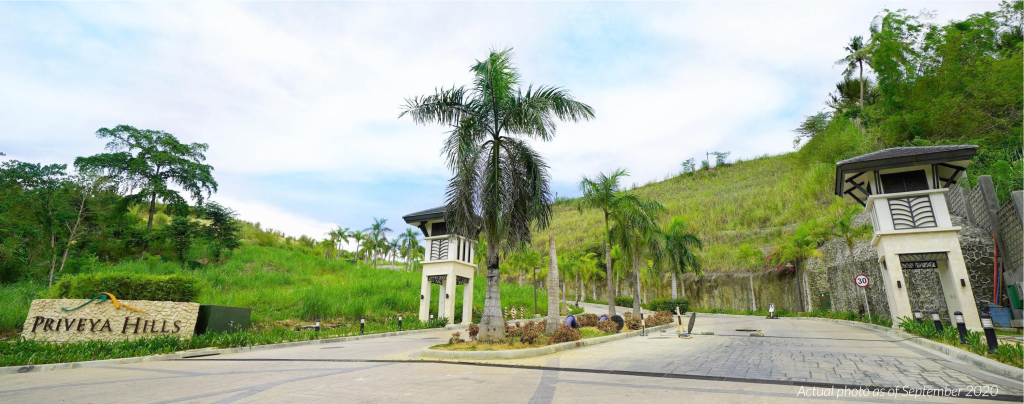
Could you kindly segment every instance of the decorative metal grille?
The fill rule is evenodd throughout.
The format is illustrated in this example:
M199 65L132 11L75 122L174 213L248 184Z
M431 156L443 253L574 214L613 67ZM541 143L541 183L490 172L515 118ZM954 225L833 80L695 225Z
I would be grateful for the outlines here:
M954 185L949 187L949 191L946 195L947 199L947 204L950 210L950 214L958 216L962 218L967 218L968 216L966 211L964 189L960 186Z
M447 275L430 275L432 276L428 276L428 281L433 284L443 285Z
M935 227L937 226L929 196L920 196L901 198L889 198L888 203L894 227L895 230Z
M1024 267L1024 232L1024 223L1022 223L1021 212L1018 211L1015 204L1011 201L1000 208L997 215L1000 227L1000 232L1003 238L1003 244L1007 251L1001 253L1007 265L1007 270L1019 269Z
M446 239L439 239L431 240L430 257L430 261L443 260L448 259L448 249L449 241L446 237Z
M940 261L948 261L948 255L944 252L935 252L931 253L923 253L899 254L900 265L902 269L938 269L937 262Z
M989 232L992 232L992 227L987 209L982 187L980 186L975 186L967 195L966 202L970 210L972 223L974 226L982 228Z
M464 277L460 276L457 276L456 283L458 285L464 285L468 283L469 282L469 278Z

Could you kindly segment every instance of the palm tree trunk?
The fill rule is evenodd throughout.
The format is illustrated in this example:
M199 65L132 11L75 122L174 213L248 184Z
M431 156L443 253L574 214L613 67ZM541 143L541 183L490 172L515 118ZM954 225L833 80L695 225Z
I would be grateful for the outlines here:
M561 304L559 305L560 309L560 315L565 317L568 313L568 308L566 292L566 285L564 281L560 276L561 300Z
M678 298L677 287L677 277L675 272L671 272L670 274L671 280L671 291L670 295L672 300L676 300Z
M610 241L606 241L605 245L606 259L607 298L608 308L608 317L610 318L615 315L615 305L614 301L615 293L615 286L612 271L612 265Z
M750 293L751 305L753 311L757 310L755 294L754 293L753 275L753 271L750 271L749 276Z
M487 253L487 273L486 271L487 285L483 313L481 319L480 330L478 339L487 342L496 342L503 341L505 337L505 325L500 300L500 283L499 260L497 248L497 242L494 240L488 240Z
M861 114L863 114L864 102L864 88L863 69L863 61L860 61L859 64L860 86L860 97L859 102L861 110Z
M553 236L549 234L549 270L547 280L548 301L547 322L545 332L552 333L556 331L560 325L558 293L559 273L557 263L557 255Z
M679 278L679 282L680 298L685 299L686 297L685 287L684 280L684 276L680 274Z
M632 312L633 316L639 316L641 311L640 306L640 286L639 261L639 257L634 257L632 260L632 268L634 273L633 304Z

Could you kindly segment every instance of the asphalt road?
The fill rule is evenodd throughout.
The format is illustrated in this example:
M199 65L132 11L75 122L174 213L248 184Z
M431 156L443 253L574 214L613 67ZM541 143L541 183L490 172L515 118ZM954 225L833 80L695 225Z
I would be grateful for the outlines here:
M403 402L429 403L476 402L540 403L563 402L784 403L838 401L863 402L989 402L994 399L1021 402L1021 383L985 373L946 357L926 351L886 334L840 324L792 319L771 320L746 316L700 315L695 331L715 331L715 335L680 339L671 331L523 360L467 363L419 361L421 348L445 342L453 330L178 360L0 376L0 403L227 403ZM1000 394L985 398L908 396L923 389L946 394L952 391ZM762 330L764 337L751 337L746 329Z

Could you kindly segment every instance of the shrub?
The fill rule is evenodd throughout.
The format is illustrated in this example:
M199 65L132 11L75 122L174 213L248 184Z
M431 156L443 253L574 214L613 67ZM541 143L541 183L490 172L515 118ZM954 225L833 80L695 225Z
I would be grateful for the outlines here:
M521 334L521 341L525 344L531 345L536 343L543 334L544 329L537 326L539 324L529 323L523 327Z
M614 299L616 307L617 306L628 307L632 307L633 305L633 299L632 297L622 296L618 296Z
M476 323L471 323L468 327L468 334L471 340L475 341L476 340L479 333L479 327Z
M597 329L603 333L616 333L618 329L618 325L614 322L609 320L599 321L596 325Z
M582 313L576 317L578 323L580 327L591 327L596 326L599 321L599 316L595 314L591 313Z
M461 337L461 333L459 332L454 332L448 343L450 345L458 343L465 342Z
M641 330L641 316L633 316L627 315L625 318L625 323L627 328L634 330Z
M52 287L49 293L50 298L69 298L88 299L104 292L110 293L119 299L130 300L139 300L189 302L194 302L199 294L200 285L198 279L190 276L180 275L146 275L127 273L99 273L95 274L86 274L65 278Z
M581 340L581 334L576 330L570 327L565 325L561 325L555 332L552 338L552 343L560 343Z
M645 308L654 311L668 311L674 313L677 307L679 307L680 311L684 313L689 310L689 303L688 299L654 299Z

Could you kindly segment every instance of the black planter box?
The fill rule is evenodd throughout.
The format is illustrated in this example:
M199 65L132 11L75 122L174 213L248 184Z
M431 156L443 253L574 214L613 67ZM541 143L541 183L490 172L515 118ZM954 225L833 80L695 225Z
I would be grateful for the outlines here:
M249 308L209 305L201 305L199 309L198 317L195 330L195 334L203 334L213 332L232 332L242 330L248 328L250 320L251 309Z

